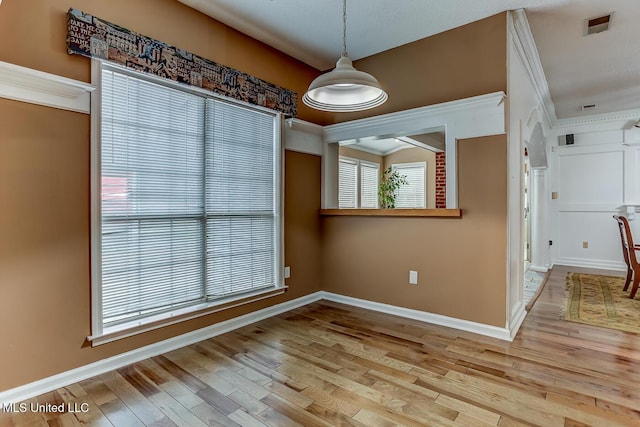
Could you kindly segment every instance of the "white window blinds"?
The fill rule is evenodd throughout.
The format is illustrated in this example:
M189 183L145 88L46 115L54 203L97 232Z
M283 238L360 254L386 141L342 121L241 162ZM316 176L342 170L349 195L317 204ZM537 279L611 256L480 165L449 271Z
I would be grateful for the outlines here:
M356 160L342 157L339 160L339 173L338 204L339 208L357 208L358 192L358 161Z
M378 193L379 177L380 173L378 164L361 161L360 164L360 193L361 197L360 204L360 208L378 208Z
M393 169L398 171L400 175L406 176L407 184L400 187L395 204L396 208L426 208L426 162L416 162L414 163L404 163L392 165Z
M351 158L347 157L339 157L338 203L338 208L378 208L378 201L379 164Z
M211 125L208 134L206 171L207 179L207 291L210 296L217 297L275 285L276 241L275 218L274 128L273 116L211 99L208 103L208 121Z
M278 215L277 177L278 162L274 115L150 82L129 74L105 68L102 72L101 162L101 304L103 325L109 325L260 288L275 286L277 281Z

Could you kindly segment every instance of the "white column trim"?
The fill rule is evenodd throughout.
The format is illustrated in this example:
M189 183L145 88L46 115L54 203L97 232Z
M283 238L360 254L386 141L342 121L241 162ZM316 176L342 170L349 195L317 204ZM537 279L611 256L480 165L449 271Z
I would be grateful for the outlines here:
M90 84L60 76L0 61L0 97L40 105L88 114L90 113L90 93L96 88Z
M548 271L548 264L547 260L548 248L548 222L547 220L548 214L546 180L546 169L542 168L532 169L531 192L531 213L530 217L531 223L531 241L532 249L531 253L532 257L529 269L536 271L543 272Z

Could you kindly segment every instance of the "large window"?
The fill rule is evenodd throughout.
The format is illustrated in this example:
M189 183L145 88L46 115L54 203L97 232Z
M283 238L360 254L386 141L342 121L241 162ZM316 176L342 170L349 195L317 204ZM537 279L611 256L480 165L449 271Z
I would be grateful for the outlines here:
M339 157L339 170L338 201L339 208L377 208L378 206L379 164L346 157Z
M94 212L94 256L93 267L94 335L100 335L111 329L117 329L211 306L280 288L279 170L280 166L279 121L276 114L215 98L176 86L168 86L127 71L102 65L100 88L100 137L94 146L94 176L99 176L100 197Z
M426 208L426 162L413 162L411 163L400 163L392 165L392 168L402 175L406 177L407 184L400 187L398 191L395 208Z

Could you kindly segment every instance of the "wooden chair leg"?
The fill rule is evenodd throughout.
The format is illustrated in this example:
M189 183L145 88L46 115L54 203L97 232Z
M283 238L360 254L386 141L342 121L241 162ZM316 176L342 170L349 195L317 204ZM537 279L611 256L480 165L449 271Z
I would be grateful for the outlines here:
M627 291L629 287L632 278L633 272L634 271L630 268L628 268L627 274L623 291Z
M638 289L639 283L640 285L640 274L634 274L633 284L631 293L629 297L629 298L633 299L635 296Z

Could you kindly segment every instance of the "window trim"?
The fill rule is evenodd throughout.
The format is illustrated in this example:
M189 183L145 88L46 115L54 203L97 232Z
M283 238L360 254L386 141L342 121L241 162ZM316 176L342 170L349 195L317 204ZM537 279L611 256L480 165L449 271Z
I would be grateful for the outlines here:
M92 84L97 88L91 95L91 112L90 137L91 141L90 158L90 204L91 216L90 220L91 316L91 335L86 338L94 346L103 344L178 323L283 294L288 288L284 282L284 147L282 141L282 132L283 114L273 110L214 94L208 91L174 82L94 59L91 63ZM101 109L102 72L105 68L150 81L161 85L269 113L274 115L274 138L276 146L274 149L275 211L274 215L276 248L275 252L276 286L210 301L156 314L143 319L137 319L104 328L102 315L101 268L102 251L101 226L101 120L102 116Z

